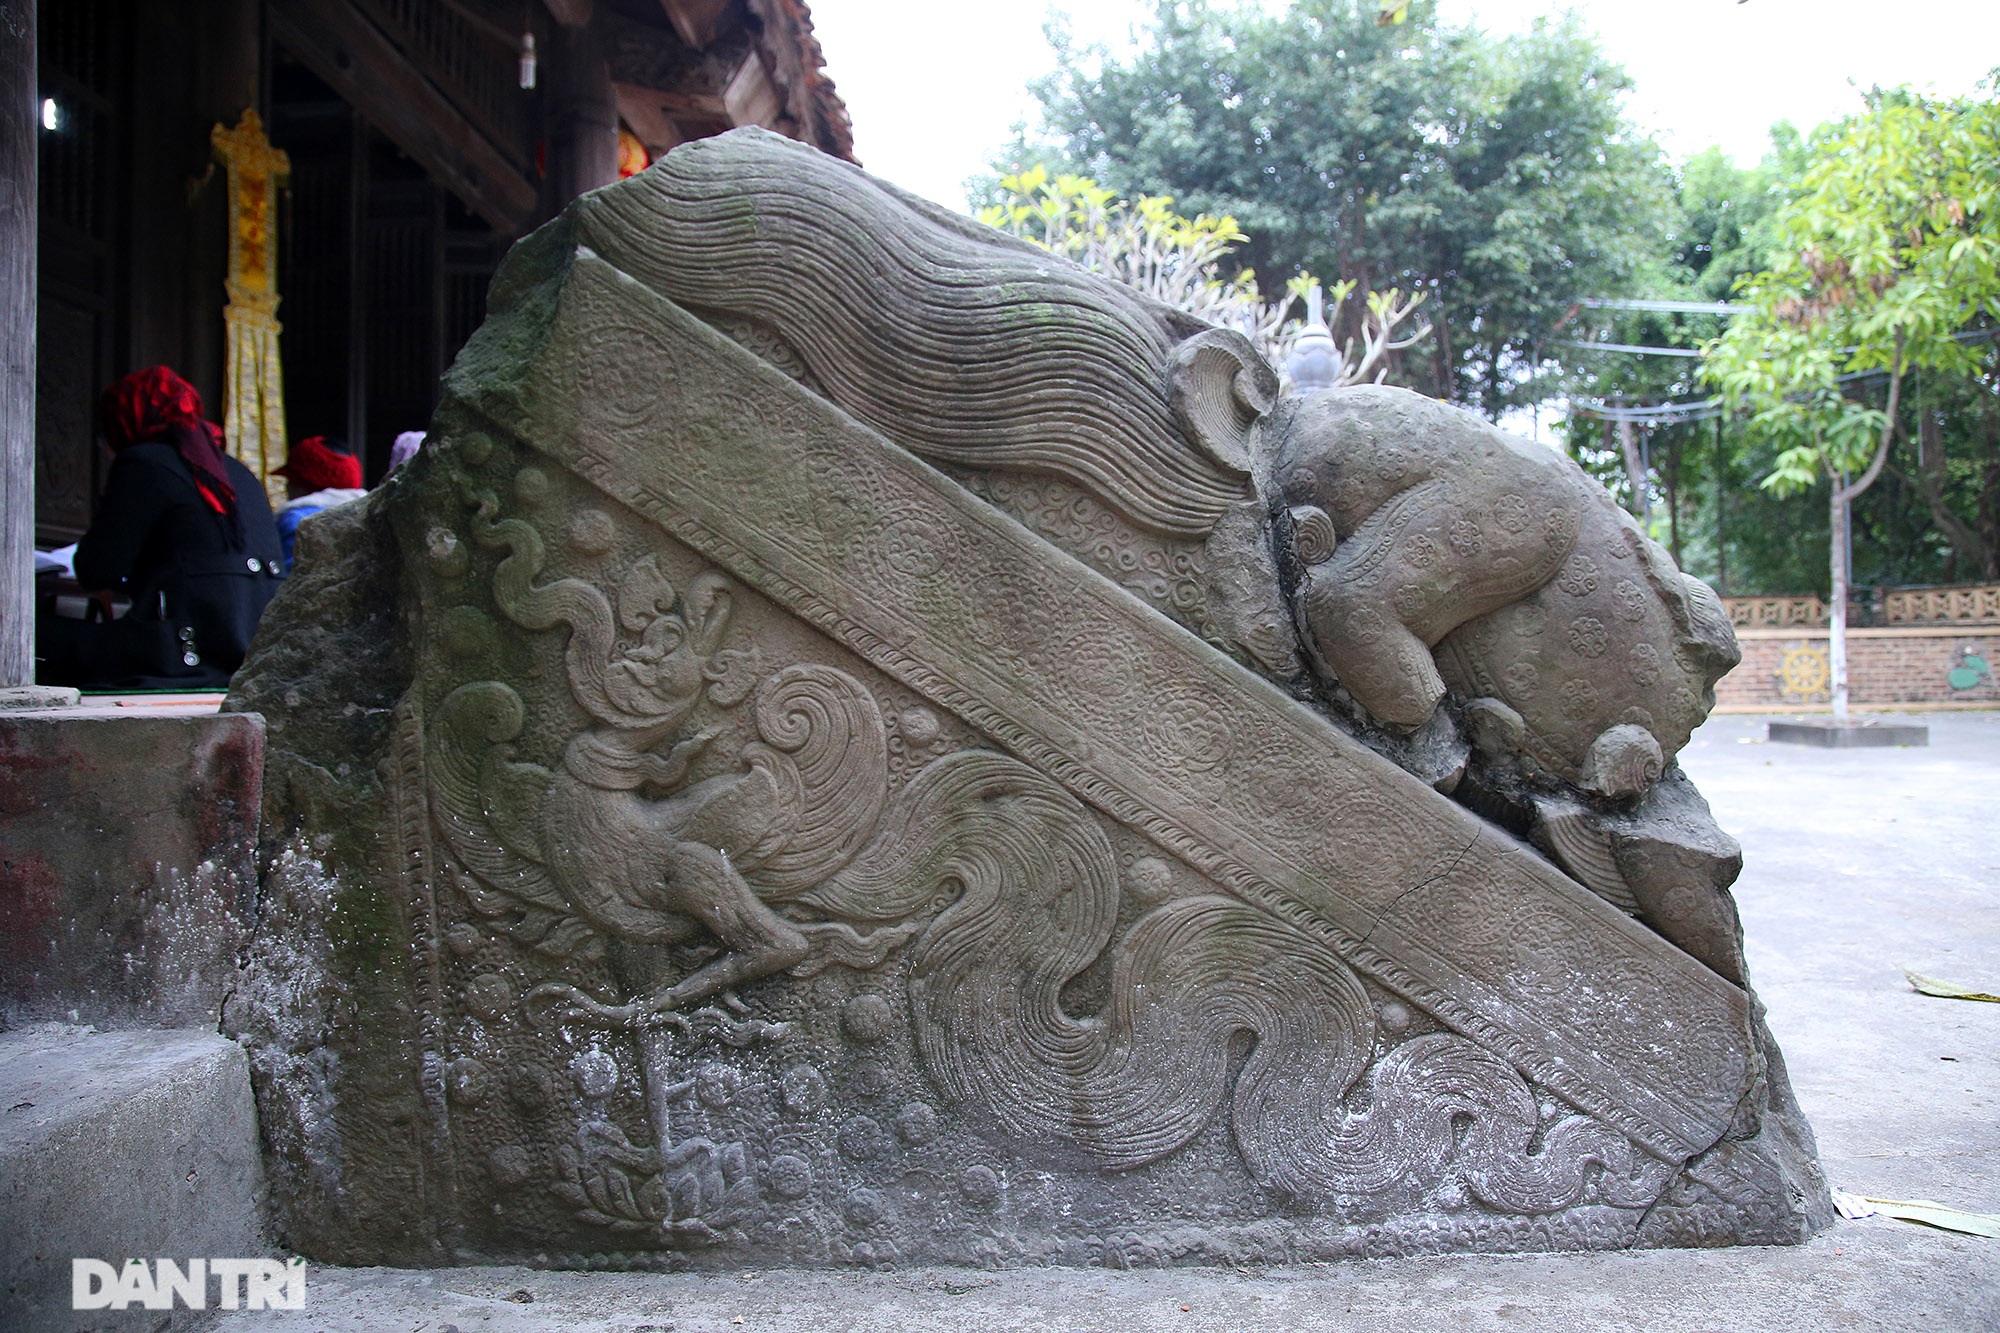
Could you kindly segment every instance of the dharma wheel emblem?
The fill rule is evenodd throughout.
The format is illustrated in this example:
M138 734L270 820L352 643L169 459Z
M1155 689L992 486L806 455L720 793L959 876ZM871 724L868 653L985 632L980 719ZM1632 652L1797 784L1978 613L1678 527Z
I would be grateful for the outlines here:
M1788 698L1805 699L1828 690L1830 680L1830 664L1825 648L1810 644L1802 644L1787 649L1778 672L1781 693Z

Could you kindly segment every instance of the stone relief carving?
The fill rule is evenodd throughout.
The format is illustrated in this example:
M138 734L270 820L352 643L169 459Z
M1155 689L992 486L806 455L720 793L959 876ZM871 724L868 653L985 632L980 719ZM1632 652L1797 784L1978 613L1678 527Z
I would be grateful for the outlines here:
M1208 572L1200 543L1161 537L1140 531L1082 489L1057 477L956 468L949 473L969 490L1021 520L1030 529L1078 557L1155 608L1214 642L1221 637L1213 622L1207 594Z
M673 1133L675 1101L726 1101L742 1077L721 1063L677 1079L660 1031L740 1045L783 1038L787 1027L705 1003L782 970L808 976L833 963L866 972L913 937L908 1000L919 1063L943 1101L1024 1158L1076 1169L1130 1170L1182 1150L1228 1102L1234 1137L1253 1180L1285 1195L1319 1203L1344 1194L1421 1196L1447 1185L1514 1213L1553 1213L1593 1193L1609 1204L1639 1208L1656 1196L1670 1170L1585 1115L1542 1128L1529 1086L1505 1063L1449 1032L1416 1037L1375 1063L1359 1110L1348 1102L1376 1050L1375 1012L1359 981L1337 955L1270 915L1212 890L1152 907L1112 946L1121 893L1117 855L1095 816L1059 785L1005 754L967 748L933 759L890 796L885 721L872 695L852 675L827 665L791 664L756 680L750 652L724 647L733 597L723 576L705 569L680 593L650 555L630 566L611 596L578 578L545 579L545 542L531 522L502 516L493 491L469 491L474 541L505 553L492 575L493 602L521 630L563 633L569 691L591 723L567 741L555 772L513 756L528 720L520 694L499 680L464 683L447 694L425 744L432 815L472 911L546 954L608 944L619 981L660 972L646 955L707 932L723 951L688 974L610 1003L563 982L541 982L519 999L527 1018L636 1032L654 1145L636 1144L597 1105L617 1085L616 1061L592 1047L569 1062L589 1110L558 1155L556 1192L586 1223L678 1241L710 1241L762 1199L741 1145ZM690 766L718 729L688 730L702 701L724 711L751 703L757 739L742 747L737 771L690 782ZM1063 988L1102 959L1112 974L1100 1013L1079 1019L1063 1008ZM847 1003L842 1022L851 1037L880 1041L896 1023L888 1003L869 993ZM512 1016L512 987L490 972L469 983L470 1002L496 1020ZM840 1131L849 1157L883 1156L880 1124L857 1118ZM914 1102L895 1121L900 1138L928 1140L937 1112ZM462 1057L446 1070L459 1101L474 1100L484 1067ZM1231 1045L1248 1035L1257 1049L1231 1086ZM771 1182L781 1195L810 1171L799 1158Z
M1561 696L1515 685L1495 643L1545 595L1577 598L1572 651L1653 643L1667 672L1699 678L1703 610L1642 546L1626 547L1641 616L1616 578L1571 594L1564 573L1622 533L1565 474L1513 456L1497 482L1436 433L1399 434L1394 410L1361 413L1412 461L1387 471L1325 426L1331 405L1277 403L1248 349L770 136L741 133L676 151L659 169L581 202L508 259L487 322L451 373L432 448L326 532L234 696L274 717L271 828L323 873L282 930L314 917L341 1020L310 1080L293 1054L258 1065L265 1105L304 1125L273 1166L288 1230L308 1252L360 1262L516 1257L566 1265L1134 1263L1803 1238L1820 1214L1811 1145L1744 982L1727 893L1734 851L1678 772L1631 765L1621 726L1678 748L1663 716L1561 726ZM1460 805L1382 759L1397 726L1472 733ZM299 701L365 679L381 721L361 730ZM236 1025L287 1053L284 986L266 987ZM348 596L400 608L362 637L327 615ZM1050 376L1056 349L1089 385ZM660 248L671 228L702 266ZM1384 638L1350 632L1372 610Z
M899 936L865 937L838 921L797 927L765 905L821 881L853 855L880 813L886 779L886 736L875 703L850 676L802 667L757 682L748 674L747 655L721 649L731 610L728 584L712 570L697 577L682 597L650 558L636 562L620 583L617 609L600 589L578 579L536 582L545 560L541 534L521 519L492 520L494 498L480 494L478 541L508 550L494 575L494 599L511 621L529 631L568 629L566 668L573 697L596 724L567 741L560 770L513 762L507 748L525 724L521 697L499 680L463 685L446 699L439 720L433 811L454 854L482 883L467 895L496 907L492 894L531 913L563 913L553 931L573 933L585 926L628 945L676 945L704 929L723 943L724 955L674 985L610 1007L559 985L531 995L582 1021L635 1027L789 967L877 961ZM683 734L697 702L739 705L755 684L758 740L745 747L743 773L686 785L690 763L714 734Z
M1030 247L812 152L792 153L771 142L752 152L673 153L636 189L605 194L574 215L578 242L618 256L631 276L692 311L759 323L794 349L832 401L919 455L942 462L1048 473L1078 481L1131 520L1157 533L1200 539L1241 494L1248 467L1231 387L1216 395L1208 381L1247 376L1242 392L1268 407L1278 380L1244 342ZM740 226L743 199L757 199L755 228ZM1213 365L1175 354L1196 346L1212 349Z

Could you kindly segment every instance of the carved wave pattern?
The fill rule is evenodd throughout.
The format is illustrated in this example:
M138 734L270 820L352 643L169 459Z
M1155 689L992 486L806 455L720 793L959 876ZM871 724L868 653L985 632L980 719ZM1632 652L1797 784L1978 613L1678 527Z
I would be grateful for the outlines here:
M1063 789L1016 759L970 750L933 762L900 795L880 839L813 899L821 907L878 920L908 912L955 884L960 893L914 944L910 988L917 1051L935 1086L966 1118L1026 1157L1069 1168L1127 1170L1178 1152L1229 1102L1233 1132L1246 1165L1258 1182L1314 1204L1395 1188L1422 1194L1456 1184L1499 1211L1543 1215L1586 1200L1637 1208L1656 1198L1673 1169L1589 1116L1567 1115L1543 1128L1531 1090L1507 1063L1453 1033L1433 1033L1391 1049L1375 1066L1360 1110L1347 1101L1375 1052L1375 1017L1366 991L1341 958L1276 917L1233 898L1211 893L1172 901L1142 916L1115 945L1109 1000L1100 1014L1078 1017L1062 1008L1061 991L1112 946L1120 890L1115 852L1093 815ZM1256 1043L1231 1089L1232 1042L1247 1033Z
M754 320L795 349L831 400L922 457L972 465L1055 473L1077 481L1150 530L1200 539L1229 504L1246 494L1246 483L1198 453L1181 433L1163 387L1172 346L1191 329L1187 320L1146 297L1093 277L1073 264L889 190L848 165L796 145L738 140L687 144L640 178L579 205L587 243L626 272L682 305Z

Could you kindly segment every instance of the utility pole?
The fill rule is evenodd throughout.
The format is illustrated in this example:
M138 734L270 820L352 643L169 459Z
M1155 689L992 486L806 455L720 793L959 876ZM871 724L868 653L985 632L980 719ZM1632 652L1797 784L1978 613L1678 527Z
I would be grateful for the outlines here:
M1726 506L1727 497L1726 468L1723 443L1722 414L1719 410L1715 418L1714 435L1715 496L1716 515L1715 522L1717 561L1717 594L1728 596Z
M1618 435L1624 463L1642 528L1648 526L1650 521L1650 500L1646 464L1641 454L1632 421L1622 415L1618 421Z
M1848 679L1846 652L1847 606L1851 559L1849 540L1849 496L1847 476L1844 470L1834 475L1830 499L1831 595L1829 637L1829 688L1831 707L1836 724L1846 724L1849 714Z

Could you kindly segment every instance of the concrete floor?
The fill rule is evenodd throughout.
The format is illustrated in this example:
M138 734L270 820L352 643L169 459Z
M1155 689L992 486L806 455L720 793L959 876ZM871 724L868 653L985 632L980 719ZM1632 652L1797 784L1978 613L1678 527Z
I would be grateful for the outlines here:
M1367 1330L1372 1333L1460 1330L1798 1330L1890 1328L1938 1333L2000 1330L2000 1243L1879 1218L1844 1223L1801 1248L1373 1261L1265 1270L796 1273L690 1276L583 1274L492 1268L430 1271L312 1269L306 1312L221 1315L231 1333L267 1328L419 1333L603 1330L607 1333L733 1333L737 1330ZM1699 733L1682 760L1747 854L1738 892L1753 974L1818 1138L1831 1182L1856 1193L2000 1213L2000 1005L1927 998L1909 989L1902 968L1997 993L2000 982L2000 713L1934 714L1929 748L1829 751L1765 743L1762 718L1718 717Z

